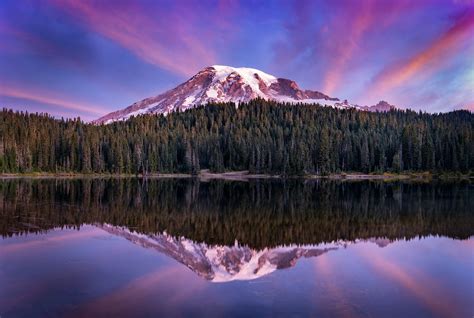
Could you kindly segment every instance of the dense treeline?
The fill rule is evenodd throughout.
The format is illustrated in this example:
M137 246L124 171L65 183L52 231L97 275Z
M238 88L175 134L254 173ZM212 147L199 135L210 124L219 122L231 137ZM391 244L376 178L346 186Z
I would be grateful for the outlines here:
M352 110L342 110L312 105L300 105L294 106L261 100L255 100L236 108L234 104L213 104L166 116L160 115L138 116L127 121L104 125L91 125L78 120L57 120L46 115L18 113L4 109L0 116L0 172L30 172L39 171L52 172L117 173L187 172L196 173L201 169L209 169L213 171L246 170L256 173L267 173L289 175L338 173L348 171L372 172L395 171L453 171L470 172L474 166L474 115L466 110L442 114L430 114L407 111L393 111L386 113L374 113Z
M380 237L395 239L431 235L441 235L465 239L474 234L473 189L470 182L433 182L425 183L369 181L341 182L326 180L256 180L248 182L236 182L222 181L200 182L195 179L116 178L104 179L9 179L0 181L0 202L2 202L0 232L4 236L43 231L56 227L79 227L83 224L111 224L147 234L166 232L177 237L183 236L192 240L212 244L233 245L236 239L242 244L257 248L289 244L309 244L339 240L350 240Z

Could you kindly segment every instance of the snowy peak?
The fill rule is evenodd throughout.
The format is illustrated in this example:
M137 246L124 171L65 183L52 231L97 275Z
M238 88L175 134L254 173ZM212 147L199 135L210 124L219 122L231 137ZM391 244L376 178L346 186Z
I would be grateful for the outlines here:
M314 245L292 245L258 250L245 246L239 245L236 241L233 246L217 245L209 245L205 243L199 243L183 237L178 238L165 233L153 235L146 235L137 233L121 227L105 224L96 226L111 234L122 237L137 245L158 251L174 259L205 279L214 282L226 282L238 280L253 280L269 274L277 270L293 267L302 258L316 257L358 242L336 241L331 243ZM392 242L390 240L373 238L364 241L374 243L383 248Z
M392 105L385 101L379 101L377 104L366 108L368 109L366 110L372 111L385 112L396 109L396 106Z
M145 235L130 231L125 228L105 224L98 227L111 234L122 237L145 248L153 249L170 257L184 265L203 278L212 282L227 282L237 280L253 280L269 274L277 270L292 267L301 258L315 257L336 249L342 246L336 244L325 246L287 246L268 249L256 250L246 246L242 246L237 243L233 246L216 245L212 246L205 243L198 243L184 237L178 238L171 236L166 233L153 235Z
M326 95L320 92L300 89L297 83L289 79L279 78L256 69L244 67L239 68L221 65L214 65L203 69L187 81L164 93L135 103L124 109L110 113L93 122L97 124L125 120L133 116L144 114L167 114L171 112L184 110L211 102L232 102L236 103L247 102L256 98L281 102L294 103L319 104L339 108L356 108L371 111L376 109L367 106L361 107ZM385 105L381 105L377 110L384 111Z
M250 86L256 91L260 90L261 85L267 87L278 80L275 76L266 73L262 71L256 69L243 67L237 68L232 67L228 66L218 65L214 65L207 69L215 70L216 78L219 81L224 81L228 78L238 77L242 78L245 83Z

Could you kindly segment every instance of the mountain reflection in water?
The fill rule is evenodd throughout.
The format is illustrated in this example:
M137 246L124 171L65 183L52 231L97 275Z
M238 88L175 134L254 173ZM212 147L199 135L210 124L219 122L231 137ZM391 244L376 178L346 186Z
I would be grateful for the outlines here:
M110 234L122 237L140 246L158 251L172 258L186 266L201 277L213 282L226 282L234 280L249 280L256 279L279 269L293 267L300 258L316 257L328 252L344 247L355 242L340 241L316 245L290 245L258 250L252 249L247 246L240 246L237 241L233 246L226 246L218 245L210 246L205 243L197 243L183 237L179 238L172 237L166 233L154 235L145 235L132 232L127 229L106 224L97 226ZM366 241L374 242L381 247L388 245L389 241L382 239L371 239Z
M0 180L1 219L0 234L0 317L64 316L91 317L205 316L246 317L251 316L388 317L472 317L473 280L474 189L470 182L411 182L300 180L252 180L248 182L211 181L205 182L189 179L8 179Z

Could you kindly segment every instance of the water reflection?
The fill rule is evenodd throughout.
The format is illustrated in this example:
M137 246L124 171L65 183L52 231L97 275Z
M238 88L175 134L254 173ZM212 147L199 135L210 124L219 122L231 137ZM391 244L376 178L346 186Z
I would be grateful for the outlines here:
M166 233L155 235L141 235L124 228L107 225L100 226L100 228L114 235L122 237L142 247L153 249L170 257L187 267L200 276L212 282L227 282L235 280L252 280L268 274L278 269L292 268L300 258L315 257L347 245L347 242L338 242L316 246L301 246L293 245L270 248L265 248L261 250L252 249L247 246L242 246L237 243L233 246L214 245L210 246L205 243L198 243L183 237L179 238L172 237Z
M395 317L472 317L473 279L474 189L468 181L447 183L298 181L256 180L249 182L178 180L100 179L74 180L16 180L0 180L1 217L0 232L4 238L0 240L0 315L7 317L58 316L120 316L149 317L159 313L165 316L250 316Z
M0 232L3 236L25 233L39 232L56 227L79 227L83 224L105 223L124 227L145 234L156 234L166 232L173 236L183 236L194 241L222 245L233 245L236 239L240 244L256 248L272 247L287 244L311 244L341 240L367 239L377 237L392 239L432 235L440 235L464 239L472 235L474 230L474 217L472 213L474 202L474 191L469 182L437 183L372 182L298 181L257 180L250 182L213 181L204 183L193 180L88 179L84 180L54 180L0 180L0 198L3 204Z
M457 299L448 294L441 288L438 285L434 279L426 276L423 272L417 269L406 270L399 262L391 261L383 257L377 253L370 253L366 250L358 251L376 273L385 277L399 286L406 292L418 300L431 311L434 316L445 317L461 317L460 308Z

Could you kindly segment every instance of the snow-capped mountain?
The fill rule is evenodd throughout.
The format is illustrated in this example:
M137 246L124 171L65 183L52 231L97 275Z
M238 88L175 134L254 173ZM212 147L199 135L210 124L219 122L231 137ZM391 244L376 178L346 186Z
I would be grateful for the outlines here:
M240 245L236 242L233 246L216 245L212 246L205 243L198 243L184 237L178 238L166 234L146 235L131 231L126 228L105 224L96 226L114 235L122 237L145 248L153 249L174 259L205 279L214 282L227 282L237 280L253 280L280 269L284 269L294 266L300 258L316 257L326 253L354 243L346 241L339 241L327 244L309 245L302 246L296 245L284 246L259 250L252 249L247 246ZM368 239L382 248L391 242L386 239Z
M347 100L342 101L337 98L330 97L320 92L300 89L295 81L277 77L252 68L236 68L228 66L214 65L203 69L187 81L174 88L154 97L150 97L135 103L123 109L108 114L94 121L95 124L108 123L115 121L125 120L133 116L152 113L165 114L175 111L181 111L210 102L247 102L256 98L262 98L266 100L274 100L280 102L318 104L340 108L347 108L354 107L362 110L371 111L375 110L384 111L381 106L377 108L365 106L360 106L348 103Z
M359 106L360 109L363 110L377 112L375 111L382 112L387 112L394 109L397 109L397 107L388 103L389 102L383 101L379 101L376 105L370 106Z

